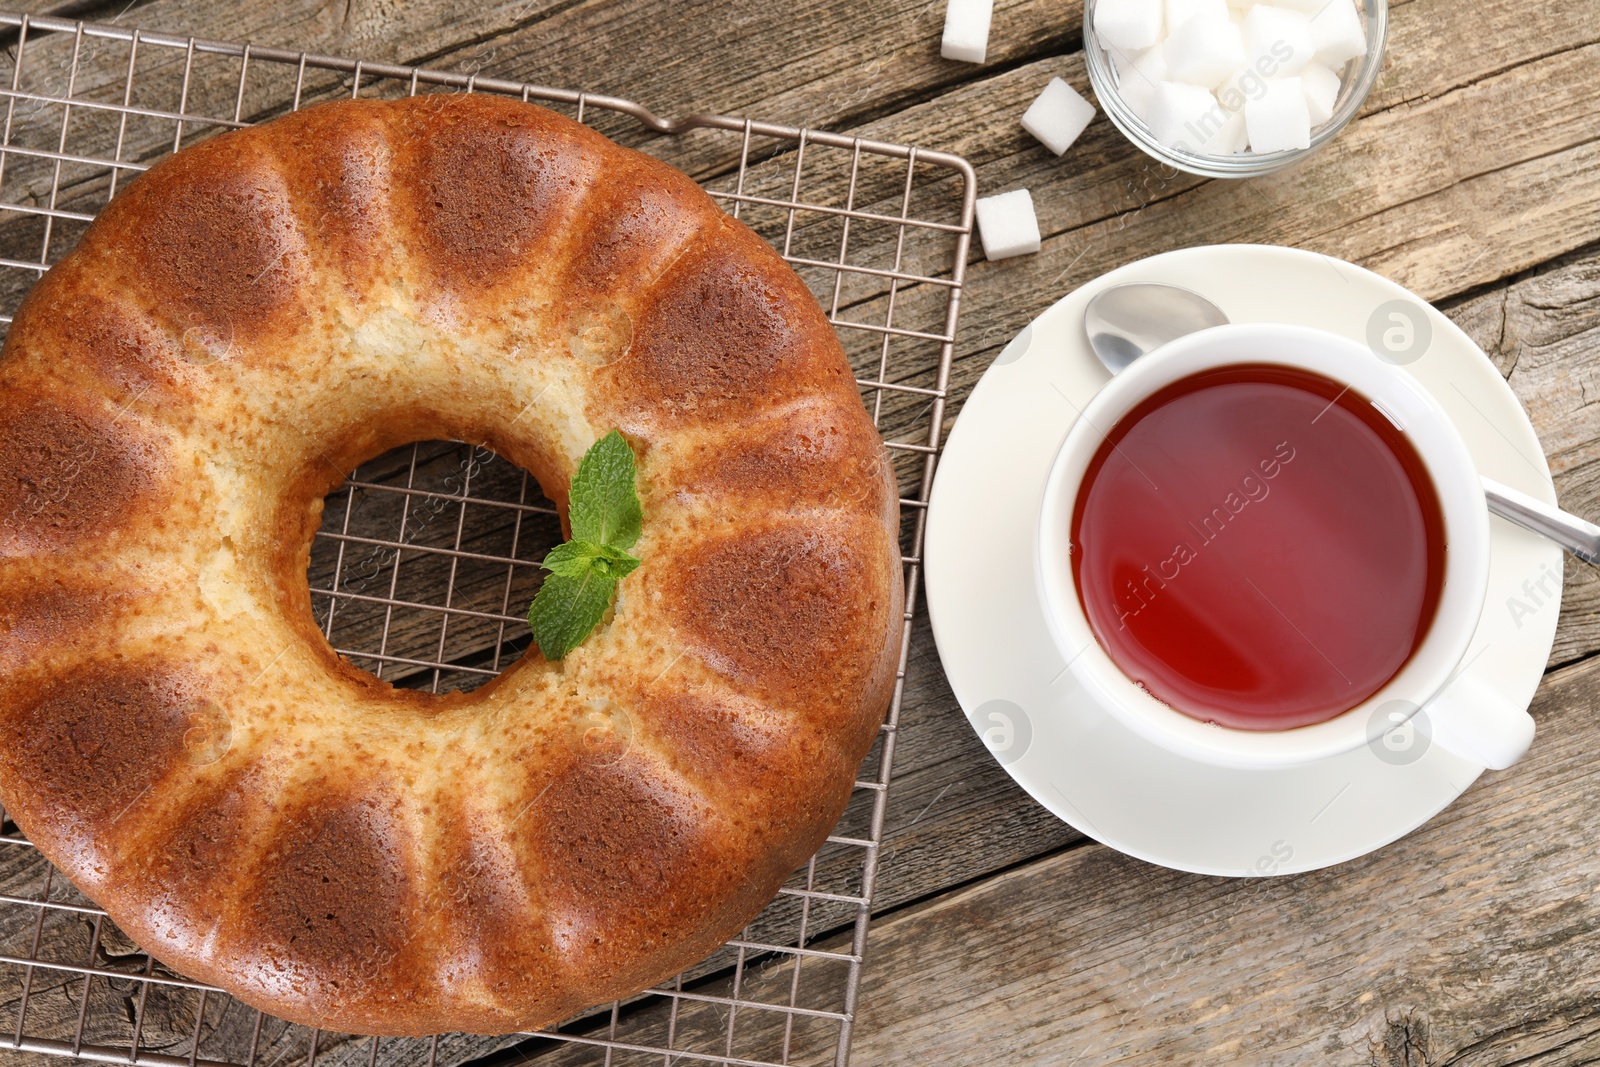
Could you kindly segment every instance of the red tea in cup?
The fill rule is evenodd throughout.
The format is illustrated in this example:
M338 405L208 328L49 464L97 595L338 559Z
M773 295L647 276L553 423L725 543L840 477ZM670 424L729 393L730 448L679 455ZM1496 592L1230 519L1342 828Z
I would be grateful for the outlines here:
M1446 549L1439 499L1421 459L1401 431L1369 399L1322 375L1281 366L1250 364L1205 371L1154 392L1110 429L1082 480L1072 519L1071 565L1081 603L1097 640L1122 672L1168 706L1197 719L1244 730L1282 730L1324 722L1363 702L1394 678L1426 637L1440 598Z

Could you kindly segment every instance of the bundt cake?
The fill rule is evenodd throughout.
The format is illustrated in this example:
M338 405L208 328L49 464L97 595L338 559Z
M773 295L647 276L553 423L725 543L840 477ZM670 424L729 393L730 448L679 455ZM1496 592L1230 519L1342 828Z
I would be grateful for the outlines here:
M389 1035L530 1030L658 982L703 958L752 919L839 819L893 688L903 606L895 481L841 349L810 291L767 245L677 171L538 106L476 94L330 103L210 139L163 161L124 189L25 300L0 355L0 797L26 835L127 933L168 966L281 1018L343 1032ZM479 691L439 696L394 688L340 659L315 624L305 575L325 496L360 463L404 442L443 439L480 443L529 470L559 507L584 450L615 427L635 450L645 527L611 613L582 646L553 664L535 650Z

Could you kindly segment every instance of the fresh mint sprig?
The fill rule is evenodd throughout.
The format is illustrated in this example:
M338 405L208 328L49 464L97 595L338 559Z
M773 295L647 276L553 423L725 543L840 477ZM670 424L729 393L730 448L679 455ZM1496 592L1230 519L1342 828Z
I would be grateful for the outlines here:
M541 564L549 573L529 609L529 626L546 660L558 661L585 640L605 615L618 582L640 566L641 561L627 552L641 537L643 514L636 486L635 454L620 433L614 430L592 445L581 461L569 487L568 515L572 539L552 549Z

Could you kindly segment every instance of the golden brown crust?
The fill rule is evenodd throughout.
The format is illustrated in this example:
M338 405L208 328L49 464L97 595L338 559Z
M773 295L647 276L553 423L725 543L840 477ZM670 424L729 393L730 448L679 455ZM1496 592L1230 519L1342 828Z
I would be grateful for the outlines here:
M801 709L825 723L831 716L854 717L859 709L898 598L880 567L886 545L875 522L856 520L811 521L800 517L777 521L749 518L685 549L669 580L666 593L669 614L686 640L708 664L731 679L737 687L779 707Z
M134 426L93 398L42 394L16 388L0 396L0 558L50 555L150 519L161 507L162 474L168 463L153 441L143 437Z
M482 990L472 1001L473 1017L462 1016L468 997L452 1007L453 1015L442 1008L433 1029L463 1028L483 1032L509 1032L527 1024L527 1005L538 1004L546 1017L563 1017L589 1006L590 1000L567 972L547 920L545 908L533 893L543 859L520 849L517 829L526 819L534 791L511 818L490 819L449 814L439 828L442 845L434 891L423 902L424 909L449 929L448 943L470 947L442 958L442 980L458 987ZM507 930L522 930L520 936L507 936Z
M201 330L175 340L147 316L119 298L115 288L90 272L69 270L49 272L19 312L11 332L20 341L7 347L5 369L15 379L26 373L44 376L56 392L66 385L98 391L117 408L156 402L193 404L190 369L213 361ZM75 374L71 379L64 376L70 366Z
M127 187L115 209L104 212L87 244L110 250L137 270L144 291L160 299L153 309L178 336L206 331L247 341L266 339L300 328L308 312L296 296L312 284L305 236L297 222L277 160L262 139L236 136L204 142L164 163L159 181L136 180Z
M68 841L80 846L69 850L69 871L104 855L106 833L181 760L193 695L170 663L145 661L128 664L89 663L32 695L12 690L0 726L0 788L10 809L27 820L30 830L48 841Z
M208 969L195 975L207 981L225 977L227 965L207 943L233 907L256 841L288 813L278 810L277 797L281 788L269 767L225 759L207 763L232 744L226 719L217 716L217 705L201 705L192 709L185 750L191 776L149 833L131 835L123 844L116 883L99 891L107 904L134 917L128 931L146 944L163 946L162 955L206 961Z
M328 783L286 814L245 880L246 893L236 906L233 928L223 931L219 954L244 963L257 982L294 989L298 1013L330 1018L351 1010L358 1029L379 1028L387 1011L405 1011L427 988L427 981L407 982L408 972L429 970L420 935L432 920L416 906L422 895L417 850L396 810L393 786L387 783Z
M480 97L463 107L446 97L423 98L400 111L389 135L397 147L391 190L399 232L407 237L415 266L422 313L452 323L479 316L501 321L550 301L542 295L573 223L588 200L606 151L601 137L552 113L500 98Z
M140 618L152 613L161 589L140 586L135 575L118 575L123 584L107 589L104 576L79 574L40 579L31 567L0 569L0 575L13 574L11 580L0 579L7 594L0 607L0 691L14 684L40 686L55 678L75 672L80 662L96 655L116 633L132 628Z
M290 205L297 214L302 228L315 232L316 239L310 251L313 257L340 270L355 296L367 291L374 276L390 268L396 253L384 238L390 225L390 168L389 109L378 102L352 101L339 108L314 108L300 114L296 123L285 124L273 146L278 168L291 192Z
M665 490L687 505L726 506L736 501L741 505L769 510L834 509L881 516L886 529L894 529L898 513L898 496L892 468L875 429L846 406L809 397L797 404L777 405L740 424L736 434L685 435L678 460L660 475Z
M19 310L0 362L0 666L0 799L43 852L165 963L281 1017L339 1031L389 1034L525 1031L670 977L745 926L838 821L892 689L902 606L895 484L842 352L814 298L775 253L679 173L540 108L476 95L328 104L206 142L154 167L117 198ZM337 659L312 622L304 574L322 497L359 462L404 441L444 437L483 442L531 470L558 503L585 448L614 426L636 447L646 519L641 569L623 583L613 616L560 665L532 654L471 696L399 692Z
M671 427L726 418L806 394L855 398L848 366L839 356L838 345L806 288L766 244L739 223L725 218L673 264L641 304L633 320L634 341L627 359L611 363L599 373L601 395L615 404L629 428Z

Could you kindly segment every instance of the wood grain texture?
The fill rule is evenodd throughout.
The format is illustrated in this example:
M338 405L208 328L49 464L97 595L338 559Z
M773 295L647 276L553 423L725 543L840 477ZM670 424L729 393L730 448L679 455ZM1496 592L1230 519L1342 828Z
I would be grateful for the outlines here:
M972 68L938 58L942 0L901 0L870 6L802 0L781 12L749 0L722 0L694 5L557 0L521 0L465 5L436 0L405 4L376 0L219 6L199 0L152 0L118 17L143 29L420 66L629 97L664 115L714 111L770 115L818 128L846 125L935 93L970 76ZM81 53L75 96L120 101L127 48L106 42L75 43L69 35L35 35L25 81L40 90L65 91L75 48ZM1011 64L1076 42L1080 5L1034 0L1005 0L997 6L992 63ZM237 62L200 60L191 74L187 114L229 117L237 90ZM664 156L700 177L731 167L740 151L723 137L700 132L658 144ZM246 117L275 114L292 94L296 73L290 68L272 73L243 102ZM126 130L123 159L147 160L170 146L173 124L153 121ZM153 81L182 72L184 51L148 48L138 67L141 79ZM311 70L302 89L306 102L349 91L349 80ZM25 139L31 122L45 138L60 119L56 109L24 107L19 126ZM630 120L601 121L606 131L631 144L648 140ZM118 136L113 123L90 140L109 156ZM33 166L32 184L42 195L52 168ZM176 109L176 94L147 106ZM210 132L197 123L190 137Z
M1563 507L1592 519L1600 515L1600 448L1593 402L1600 381L1600 249L1592 246L1445 306L1445 310L1492 357L1527 410L1544 447ZM1550 660L1552 665L1567 664L1600 651L1600 577L1593 568L1568 557L1561 618Z
M1600 1055L1600 902L1600 864L1591 845L1600 827L1600 781L1592 774L1593 702L1600 689L1600 662L1592 661L1552 674L1534 702L1542 736L1533 754L1514 770L1488 776L1427 827L1373 855L1321 872L1281 879L1222 880L1165 871L1093 845L1073 850L881 920L874 929L855 1055L874 1065L1115 1063L1380 1064L1577 1064Z

